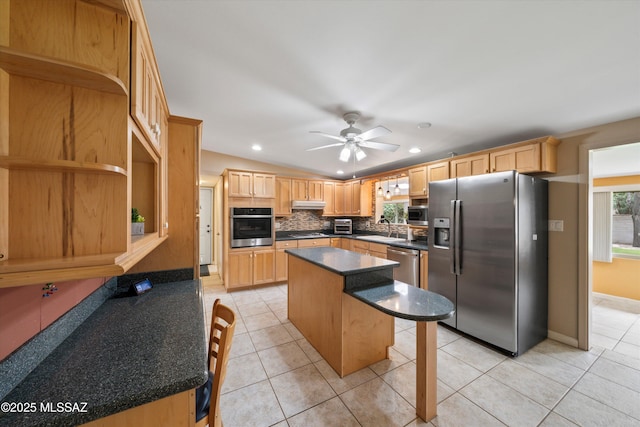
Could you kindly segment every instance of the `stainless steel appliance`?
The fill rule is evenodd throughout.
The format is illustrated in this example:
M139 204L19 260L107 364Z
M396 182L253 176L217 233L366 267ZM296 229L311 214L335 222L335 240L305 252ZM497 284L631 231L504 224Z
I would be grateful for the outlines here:
M334 222L334 234L343 234L348 235L352 234L352 220L350 219L335 219Z
M407 223L413 225L428 225L428 205L420 205L418 206L408 206Z
M516 355L522 353L547 337L547 181L510 171L432 182L429 186L429 219L430 225L428 277L429 290L439 293L450 299L456 307L456 314L443 322L457 329Z
M390 260L400 262L399 266L393 269L393 275L394 279L414 286L419 286L419 251L411 249L387 246L387 259Z
M245 208L235 207L230 209L230 227L231 247L234 248L258 246L269 246L273 244L274 217L272 208Z

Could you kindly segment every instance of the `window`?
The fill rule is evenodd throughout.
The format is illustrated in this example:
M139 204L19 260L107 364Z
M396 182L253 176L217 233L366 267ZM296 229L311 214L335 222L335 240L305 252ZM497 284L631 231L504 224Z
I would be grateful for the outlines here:
M640 191L629 191L625 192L612 192L612 250L613 256L629 256L640 257Z
M382 180L375 183L376 193L376 221L379 221L382 216L393 224L406 224L409 201L409 197L408 193L409 185L407 177L393 177L388 179Z

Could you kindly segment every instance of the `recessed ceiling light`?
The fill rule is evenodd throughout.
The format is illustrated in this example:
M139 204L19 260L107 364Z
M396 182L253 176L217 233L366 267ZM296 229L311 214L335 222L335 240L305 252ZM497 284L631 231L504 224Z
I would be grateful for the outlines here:
M412 147L414 148L409 149L409 152L413 154L420 153L421 151L421 149L417 147Z
M421 129L425 129L431 127L431 123L427 122L421 122L417 124L417 127Z
M336 173L340 175L344 174L344 171L342 170L338 170Z
M253 150L256 151L261 151L262 149L262 147L261 146L257 144L253 144L252 147Z

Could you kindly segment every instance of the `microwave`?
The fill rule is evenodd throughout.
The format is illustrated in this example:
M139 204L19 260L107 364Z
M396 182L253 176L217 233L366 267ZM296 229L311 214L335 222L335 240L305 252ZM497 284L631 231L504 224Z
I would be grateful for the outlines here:
M413 225L419 225L428 226L428 205L420 205L418 206L408 206L408 212L407 223Z
M259 246L271 246L273 243L274 218L272 208L247 208L233 207L230 213L230 235L231 239L230 246L233 248L237 248Z
M348 235L352 234L352 220L350 219L335 219L334 222L334 234L344 234Z

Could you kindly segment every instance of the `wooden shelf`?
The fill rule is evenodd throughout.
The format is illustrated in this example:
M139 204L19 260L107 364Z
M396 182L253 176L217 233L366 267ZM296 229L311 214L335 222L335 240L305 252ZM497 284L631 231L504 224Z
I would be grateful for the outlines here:
M137 240L131 252L125 253L114 253L95 255L55 258L32 260L11 259L4 261L0 261L0 288L72 280L89 278L118 276L123 274L154 249L166 240L168 236L158 237L158 233L148 233Z
M119 166L98 163L82 162L66 160L56 160L34 159L25 158L10 156L0 156L0 167L10 169L16 169L59 172L81 172L99 174L119 174L127 177L127 171Z
M116 77L89 66L18 51L5 46L0 46L0 67L10 74L49 81L121 95L128 95L128 90L124 83Z

